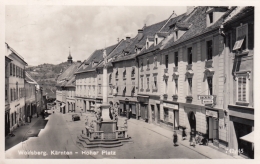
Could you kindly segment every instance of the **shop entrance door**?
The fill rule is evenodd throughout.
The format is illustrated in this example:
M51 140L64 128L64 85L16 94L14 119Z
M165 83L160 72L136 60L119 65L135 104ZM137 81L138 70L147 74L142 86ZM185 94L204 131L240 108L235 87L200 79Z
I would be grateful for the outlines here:
M196 120L194 112L190 112L189 115L189 119L190 127L192 130L193 128L196 133Z
M160 124L160 105L158 104L156 104L157 108L157 124Z
M152 123L156 123L155 120L155 112L154 105L151 105L151 111L152 119Z
M213 140L218 140L218 123L219 125L218 120L219 119L211 117L207 117L207 133L209 141L213 142Z

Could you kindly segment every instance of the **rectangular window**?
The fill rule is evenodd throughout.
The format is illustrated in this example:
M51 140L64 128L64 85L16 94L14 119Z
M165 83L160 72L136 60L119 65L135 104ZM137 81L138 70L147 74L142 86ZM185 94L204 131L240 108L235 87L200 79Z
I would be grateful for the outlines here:
M9 99L8 98L8 89L6 84L5 86L5 100Z
M213 12L209 13L209 19L210 23L213 23Z
M168 61L169 63L168 59L168 55L165 55L165 65L167 69L168 67Z
M99 94L101 94L101 85L99 85Z
M154 89L157 90L157 76L154 76Z
M175 31L176 39L178 39L178 31Z
M10 63L10 74L11 76L13 72L11 71L13 70L12 67L12 63Z
M158 38L156 38L155 41L155 45L159 44L158 43Z
M174 59L175 57L174 61L175 63L175 67L178 67L178 52L175 52Z
M212 40L208 41L207 42L207 60L211 60L212 58L213 51L212 44Z
M212 81L212 77L208 77L207 79L208 85L208 93L209 95L213 95L213 88Z
M175 95L178 95L178 79L173 80L175 81Z
M147 77L147 89L149 89L149 77Z
M192 78L188 78L188 95L191 96L192 94Z
M141 77L141 89L145 88L143 86L143 77Z
M168 86L168 79L165 79L165 94L167 94Z
M241 102L247 102L247 79L246 75L241 75L237 77L238 89L237 93L238 95L238 101Z
M15 65L13 63L13 76L15 76Z
M188 60L188 64L192 64L192 47L188 48L188 54L187 55L188 59L186 60Z
M155 56L154 59L154 67L157 67L157 56Z
M10 89L10 94L11 94L10 98L11 96L11 101L13 101L13 96L12 89Z

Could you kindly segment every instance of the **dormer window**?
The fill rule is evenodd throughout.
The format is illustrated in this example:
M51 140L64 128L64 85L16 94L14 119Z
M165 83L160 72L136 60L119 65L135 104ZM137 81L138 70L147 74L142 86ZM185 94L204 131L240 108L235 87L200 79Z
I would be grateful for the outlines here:
M178 39L178 31L175 31L176 39Z
M158 38L155 38L155 45L159 44L158 43Z
M149 42L147 42L147 48L149 48Z
M208 14L209 16L209 22L212 23L213 23L213 12L212 12Z

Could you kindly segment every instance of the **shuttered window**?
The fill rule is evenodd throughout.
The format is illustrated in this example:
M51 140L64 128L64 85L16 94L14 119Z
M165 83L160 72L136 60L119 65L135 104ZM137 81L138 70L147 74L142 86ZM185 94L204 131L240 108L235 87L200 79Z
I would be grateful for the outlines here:
M247 97L246 99L247 95L247 80L246 76L238 76L237 80L238 78L238 101L243 102L247 102Z
M233 50L237 50L239 49L243 50L247 49L247 45L248 31L248 26L249 25L245 24L244 25L237 27L236 32L236 40L235 44L233 48Z

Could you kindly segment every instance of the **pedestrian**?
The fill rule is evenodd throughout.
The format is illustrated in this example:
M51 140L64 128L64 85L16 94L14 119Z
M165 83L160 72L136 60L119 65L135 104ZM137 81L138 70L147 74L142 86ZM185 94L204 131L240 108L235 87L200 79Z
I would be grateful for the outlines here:
M182 134L182 139L185 140L186 140L186 135L187 137L185 130L187 128L183 127Z
M132 116L132 109L130 107L129 112L128 118L129 120Z
M194 146L194 148L196 144L195 143L195 129L192 128L191 131L190 137L191 135L190 142L190 146Z
M177 133L178 132L174 131L173 136L173 140L174 146L178 146L177 141L178 143L178 138Z

